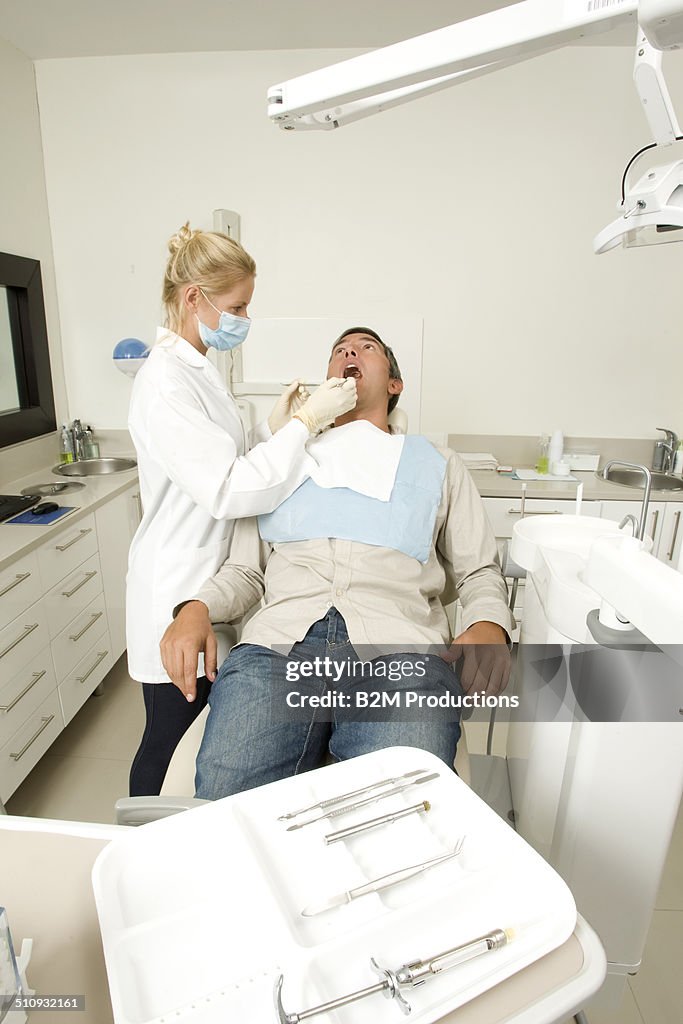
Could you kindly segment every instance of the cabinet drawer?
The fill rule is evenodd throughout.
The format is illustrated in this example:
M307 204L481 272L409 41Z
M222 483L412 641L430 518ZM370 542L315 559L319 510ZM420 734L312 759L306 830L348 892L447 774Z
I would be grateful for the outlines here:
M102 635L107 632L108 626L105 608L104 596L100 594L91 604L74 618L52 642L52 652L58 682L62 681L80 661Z
M0 632L0 680L7 681L13 678L25 665L29 663L36 653L49 645L49 633L46 614L41 600L28 608Z
M511 538L514 525L521 519L521 503L520 498L505 499L495 498L483 498L486 513L493 529L494 535L498 538ZM553 514L575 514L576 504L574 500L554 500L550 498L527 498L525 504L525 516ZM590 516L600 516L601 506L600 501L590 502L583 501L582 506L582 514Z
M35 553L31 553L16 561L11 567L0 572L0 629L2 629L41 597L41 583L39 575L37 557Z
M75 616L92 602L102 590L102 578L98 553L96 553L65 577L45 596L44 601L51 637L55 637Z
M59 695L65 726L69 723L76 713L110 670L114 662L109 634L105 632L95 643L93 647L78 664L75 668L71 670L59 685Z
M8 682L0 687L0 748L15 733L56 686L56 681L50 648L47 646L26 665Z
M94 513L71 525L58 533L38 550L38 559L44 591L50 589L84 561L97 551L97 538Z
M17 788L63 729L63 723L58 693L55 688L18 731L0 749L0 799L6 801Z

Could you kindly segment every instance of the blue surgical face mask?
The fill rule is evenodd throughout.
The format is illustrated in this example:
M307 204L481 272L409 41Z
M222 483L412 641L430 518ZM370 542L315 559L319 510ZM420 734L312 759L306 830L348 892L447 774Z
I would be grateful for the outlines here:
M245 340L248 334L251 322L249 318L236 316L226 311L219 310L208 298L200 288L200 290L207 301L219 314L219 321L217 329L213 330L203 323L196 314L200 338L204 345L223 351L228 351L242 344Z

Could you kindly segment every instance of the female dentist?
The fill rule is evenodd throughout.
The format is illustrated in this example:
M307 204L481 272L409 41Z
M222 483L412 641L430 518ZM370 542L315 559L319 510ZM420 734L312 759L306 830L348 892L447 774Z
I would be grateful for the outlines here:
M128 662L130 677L142 683L146 715L145 731L130 771L130 795L158 795L169 761L178 741L206 704L211 682L205 678L201 661L195 690L183 691L170 682L161 662L159 642L172 617L174 607L218 569L227 556L234 519L270 512L296 489L308 475L305 445L310 436L356 405L356 380L329 379L298 409L296 419L291 419L299 382L292 384L278 401L266 423L252 432L253 449L248 452L237 404L213 364L206 357L209 347L227 351L243 343L249 330L248 307L253 292L256 269L253 259L240 245L224 234L191 230L187 224L171 238L162 296L168 322L134 381L129 416L129 430L137 451L143 517L130 547L126 607Z

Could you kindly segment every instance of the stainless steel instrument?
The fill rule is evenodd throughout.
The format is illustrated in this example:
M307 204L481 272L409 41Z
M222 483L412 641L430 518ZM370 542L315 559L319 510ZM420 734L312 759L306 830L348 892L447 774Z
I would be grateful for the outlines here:
M511 930L496 929L463 945L447 950L427 959L411 961L395 970L383 968L371 958L371 967L380 979L376 984L310 1009L299 1012L287 1013L284 1009L282 1001L283 975L279 976L275 984L275 1007L279 1024L298 1024L311 1018L379 993L397 1001L399 1009L406 1015L410 1014L412 1008L401 992L401 988L414 988L425 983L428 978L453 968L483 954L500 949L513 939L515 933Z
M458 841L451 852L438 856L427 861L398 870L362 885L336 895L323 902L310 905L302 910L302 916L308 917L316 915L338 906L348 903L355 899L370 893L376 893L413 877L435 866L451 860L460 854L466 837L462 836Z
M324 841L328 845L382 825L394 822L413 813L420 813L429 811L431 806L427 800L415 805L388 813L382 816L353 825L325 836Z
M331 809L325 810L316 817L288 826L287 831L297 830L315 822L328 818L334 818L346 813L379 801L417 785L435 780L440 776L437 772L416 779L400 782L392 788L380 793L370 795L360 800L340 806L336 806Z
M387 778L352 791L322 800L304 808L280 815L277 820L289 820L301 814L316 810L322 810L333 805L364 794L385 786L392 786L406 779L425 774L427 769L419 769L407 772L400 776Z

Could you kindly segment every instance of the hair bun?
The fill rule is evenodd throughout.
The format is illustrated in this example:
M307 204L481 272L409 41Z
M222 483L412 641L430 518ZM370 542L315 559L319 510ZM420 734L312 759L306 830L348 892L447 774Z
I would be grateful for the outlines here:
M191 229L188 221L180 228L178 232L169 239L168 246L170 254L175 254L181 251L190 241L193 237L200 233L200 231Z

